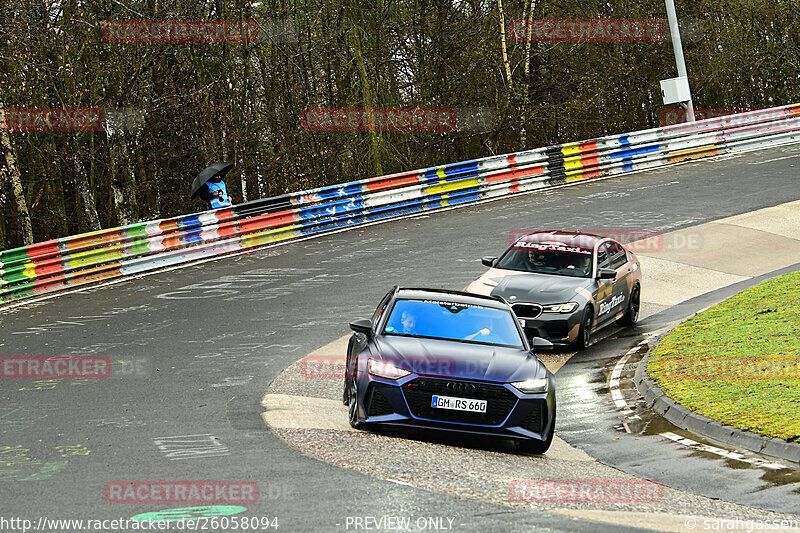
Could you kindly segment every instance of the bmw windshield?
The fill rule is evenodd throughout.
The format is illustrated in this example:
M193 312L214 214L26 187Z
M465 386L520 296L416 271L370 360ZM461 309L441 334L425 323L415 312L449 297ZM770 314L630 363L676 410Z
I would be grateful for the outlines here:
M505 310L453 302L426 300L401 300L396 301L384 327L383 334L438 339L522 348L523 342L514 317L509 311Z
M592 260L592 250L569 246L563 243L532 242L518 241L495 263L494 268L527 272L568 276L575 277L587 277L591 276Z

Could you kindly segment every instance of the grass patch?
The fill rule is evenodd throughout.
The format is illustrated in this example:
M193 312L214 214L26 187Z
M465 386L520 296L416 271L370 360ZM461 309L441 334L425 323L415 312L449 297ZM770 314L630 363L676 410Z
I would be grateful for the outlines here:
M660 341L651 354L647 369L652 378L668 396L692 411L737 428L800 443L800 271L770 280L737 295L697 315L676 328Z

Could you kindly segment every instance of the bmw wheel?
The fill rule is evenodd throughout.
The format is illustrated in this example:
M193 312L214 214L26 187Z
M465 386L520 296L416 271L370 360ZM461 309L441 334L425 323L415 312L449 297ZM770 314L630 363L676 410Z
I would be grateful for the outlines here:
M588 303L585 310L577 338L574 343L574 347L578 349L583 349L589 346L591 334L592 322L593 316L591 303Z
M640 304L640 289L638 284L635 285L631 291L629 304L624 315L621 318L617 320L617 324L624 326L634 326L638 320Z

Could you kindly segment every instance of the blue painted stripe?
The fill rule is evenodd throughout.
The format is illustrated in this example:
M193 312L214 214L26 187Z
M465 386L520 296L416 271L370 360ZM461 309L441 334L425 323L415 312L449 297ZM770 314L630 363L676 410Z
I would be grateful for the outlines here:
M634 148L624 149L609 153L609 157L617 159L626 159L659 151L660 146L657 144Z
M329 202L322 204L316 204L306 207L301 207L296 211L301 220L309 220L321 217L329 217L349 212L362 210L364 208L363 197L358 197L354 198L349 198L337 201Z
M181 237L181 241L187 244L193 244L203 242L203 239L201 235L202 231L202 228L197 228L186 231Z
M179 228L184 229L200 227L202 226L202 223L200 222L199 215L191 215L180 218L176 222L176 224Z

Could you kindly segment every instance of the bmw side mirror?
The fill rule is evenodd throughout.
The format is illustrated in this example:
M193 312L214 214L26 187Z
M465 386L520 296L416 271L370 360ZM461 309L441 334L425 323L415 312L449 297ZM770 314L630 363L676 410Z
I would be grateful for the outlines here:
M600 268L598 272L597 279L616 279L616 270L604 268Z
M495 261L496 261L497 257L486 256L481 259L482 264L485 266L489 267L493 267Z
M370 319L357 319L350 322L349 326L352 331L363 334L367 336L371 336L372 332L372 325Z
M549 341L541 337L533 337L532 342L532 348L534 352L553 351L554 345Z

